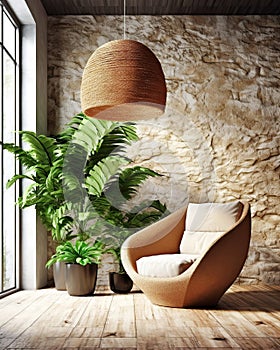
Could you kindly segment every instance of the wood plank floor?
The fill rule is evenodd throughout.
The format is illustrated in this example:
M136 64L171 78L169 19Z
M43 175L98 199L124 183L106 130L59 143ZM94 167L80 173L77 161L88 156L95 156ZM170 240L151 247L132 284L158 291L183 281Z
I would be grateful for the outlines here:
M215 309L182 309L161 307L152 305L142 293L136 292L125 295L112 294L108 292L96 292L94 296L88 297L70 297L67 292L52 289L46 289L34 291L21 291L0 300L0 349L86 349L137 349L141 350L190 349L263 349L267 350L280 349L280 288L264 286L242 286L234 285L222 298Z

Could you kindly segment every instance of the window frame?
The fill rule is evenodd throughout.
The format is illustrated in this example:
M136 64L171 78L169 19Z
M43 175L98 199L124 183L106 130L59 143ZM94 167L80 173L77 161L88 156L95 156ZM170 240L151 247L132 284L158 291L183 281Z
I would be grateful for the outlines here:
M5 143L4 136L4 106L3 102L4 98L4 52L12 60L14 72L14 117L14 121L15 131L19 131L21 128L21 25L6 0L0 0L0 14L1 18L0 29L1 41L0 39L1 73L1 80L0 93L1 99L0 103L1 115L0 124L1 138ZM5 185L3 177L4 162L3 155L4 150L1 146L0 161L1 170L0 179L1 186L0 221L1 228L0 233L1 266L0 277L0 298L17 291L20 289L20 240L21 214L19 208L15 204L13 207L14 233L14 245L13 249L14 259L14 274L13 285L6 289L3 288L4 272L4 261L5 257L4 252L4 209L4 193ZM14 27L14 53L11 53L5 45L3 27L4 29L4 15L9 20ZM14 185L14 201L15 203L21 191L19 182ZM15 173L20 174L20 167L19 162L14 159L14 167ZM13 142L19 145L19 133L15 132Z

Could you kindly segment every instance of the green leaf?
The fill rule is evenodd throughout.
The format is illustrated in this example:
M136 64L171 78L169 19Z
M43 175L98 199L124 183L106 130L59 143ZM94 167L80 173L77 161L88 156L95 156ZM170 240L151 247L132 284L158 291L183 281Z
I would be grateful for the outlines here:
M149 177L161 176L161 175L148 168L139 166L134 166L136 167L126 168L120 172L120 175L113 178L108 185L106 189L106 197L113 201L115 206L119 207L130 199L138 192L139 188L145 180L146 181Z
M23 166L25 166L28 170L31 166L32 167L37 164L37 160L27 151L24 150L20 147L14 144L10 143L7 143L3 144L3 149L4 149L12 153L13 153Z
M55 143L55 139L48 137L44 135L39 135L37 136L34 132L28 131L20 131L21 136L23 141L29 144L30 148L29 154L34 155L35 159L40 163L42 164L51 166L55 156L54 157Z
M105 137L100 138L99 144L95 152L91 152L85 169L85 173L88 174L91 169L99 162L103 159L109 156L120 155L121 152L124 152L126 145L137 139L136 131L135 126L117 123L114 123L111 131L104 136Z
M77 144L83 147L89 155L91 152L95 152L101 139L112 130L112 126L114 126L113 122L101 120L90 118L85 117L79 125L79 127L73 134L72 142Z
M17 180L22 179L27 179L33 181L35 180L31 177L26 175L15 175L10 179L9 179L6 185L6 187L7 189L11 187Z
M70 174L64 174L63 176L63 180L64 190L67 194L67 200L71 202L72 203L82 203L86 195L85 189L83 189L82 184L78 178L74 175Z
M152 223L160 219L169 214L169 212L166 207L166 206L161 203L157 200L151 203L147 202L147 203L144 202L137 206L132 208L130 213L126 213L126 215L125 226L131 228L139 228L150 225Z
M36 183L32 183L26 188L24 193L22 197L19 198L19 202L20 206L21 209L34 205L37 201L36 192L36 188L37 184Z
M123 133L125 134L127 139L131 141L137 141L138 139L138 137L136 131L135 124L133 123L125 123L120 126L120 129L121 127Z
M47 263L47 267L51 266L54 262L58 261L62 261L72 263L77 263L83 266L87 264L95 263L99 263L102 255L105 251L104 248L104 244L101 242L96 242L92 244L77 240L75 244L69 241L68 241L57 247L56 252Z
M104 189L106 182L114 175L120 170L121 165L127 164L127 160L121 157L112 156L104 159L96 165L94 167L89 173L88 177L87 177L85 182L85 186L89 194L96 196L100 196Z

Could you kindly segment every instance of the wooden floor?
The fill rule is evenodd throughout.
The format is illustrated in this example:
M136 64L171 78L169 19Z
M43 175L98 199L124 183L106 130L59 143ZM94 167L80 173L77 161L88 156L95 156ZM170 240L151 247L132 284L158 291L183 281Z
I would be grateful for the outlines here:
M152 305L142 293L137 292L124 295L97 292L93 297L71 297L66 292L53 289L47 289L35 291L21 291L0 300L0 349L125 349L153 350L180 349L261 349L269 350L280 349L280 288L276 287L256 286L233 286L223 297L216 309L174 309Z

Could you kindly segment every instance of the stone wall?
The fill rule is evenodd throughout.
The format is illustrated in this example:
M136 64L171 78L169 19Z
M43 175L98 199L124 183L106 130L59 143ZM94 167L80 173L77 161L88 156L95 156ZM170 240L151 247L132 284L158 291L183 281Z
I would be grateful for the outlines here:
M128 150L130 155L136 164L143 164L161 172L164 176L145 184L138 199L158 197L167 204L169 210L174 210L188 201L200 202L209 201L229 201L238 199L250 202L252 211L252 239L248 258L239 280L243 283L259 283L280 284L279 262L280 212L280 79L280 57L279 53L280 31L280 16L162 16L127 16L127 37L144 43L154 52L162 64L166 79L168 91L167 112L162 118L138 124L140 141ZM88 58L97 47L108 41L123 38L123 20L121 16L66 16L49 18L49 56L49 133L56 133L76 113L80 111L80 86L82 73ZM99 284L107 284L105 274L101 272ZM102 269L111 269L108 261Z

